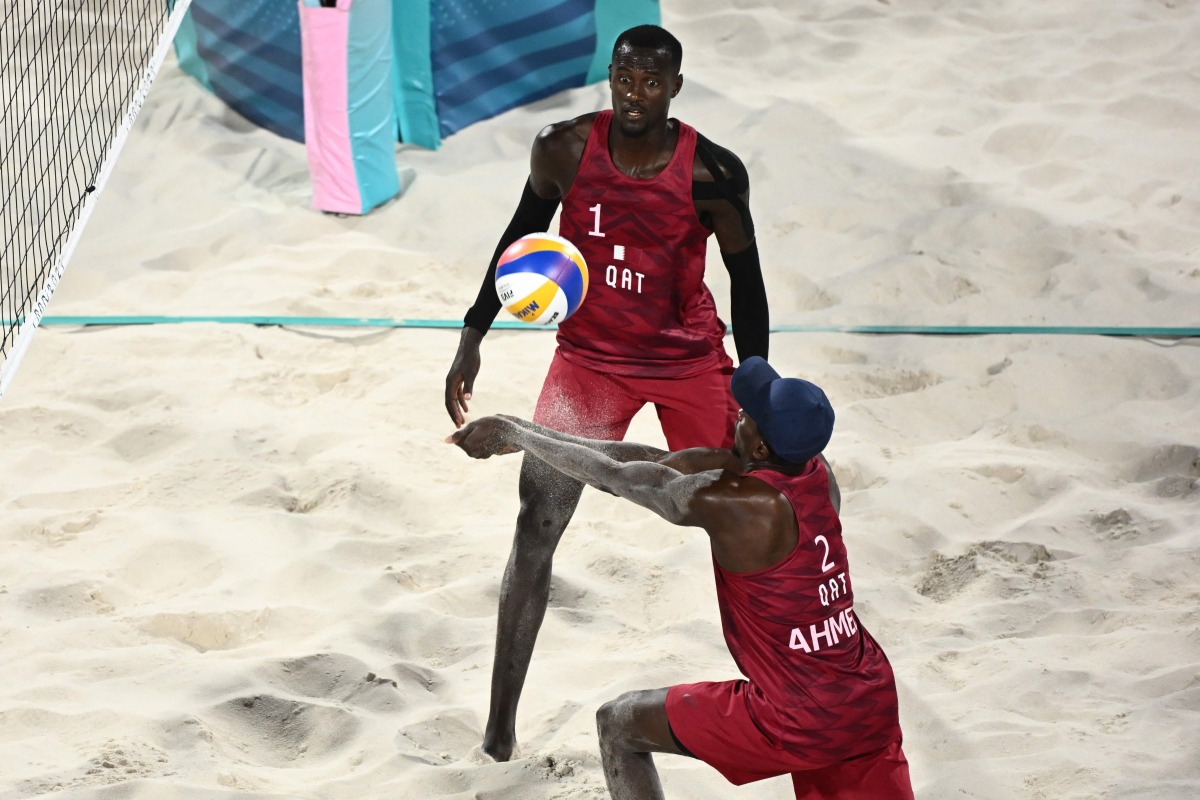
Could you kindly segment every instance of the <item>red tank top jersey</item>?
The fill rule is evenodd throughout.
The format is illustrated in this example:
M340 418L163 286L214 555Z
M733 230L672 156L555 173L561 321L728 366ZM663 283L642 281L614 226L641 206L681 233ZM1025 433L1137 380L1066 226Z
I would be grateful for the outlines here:
M781 563L754 573L730 573L714 563L723 630L729 649L741 671L759 691L746 693L756 725L780 747L802 747L837 760L877 750L901 739L893 671L882 649L854 616L852 585L838 516L830 500L828 474L820 458L813 458L803 473L794 477L767 470L755 470L748 474L776 488L789 500L795 512L800 535L796 547Z
M678 121L678 141L667 167L650 179L631 178L613 166L608 147L612 111L598 113L586 143L575 178L562 203L559 233L580 249L589 268L589 289L582 307L558 328L558 343L563 359L602 372L633 377L689 377L719 366L724 354L723 338L726 328L718 317L713 297L703 281L708 230L698 220L692 196L692 173L697 135L695 129Z

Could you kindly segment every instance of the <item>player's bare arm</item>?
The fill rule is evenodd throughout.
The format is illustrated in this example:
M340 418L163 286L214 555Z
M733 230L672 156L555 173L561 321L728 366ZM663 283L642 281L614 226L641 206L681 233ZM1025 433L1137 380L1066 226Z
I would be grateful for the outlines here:
M477 420L461 431L449 437L446 441L457 445L473 458L485 459L493 455L502 455L520 451L522 447L515 437L513 427L526 429L548 439L587 447L619 462L642 461L657 461L677 455L651 446L633 442L586 439L551 429L530 421L507 415L494 415Z
M715 470L731 470L736 471L739 467L738 459L731 450L723 448L703 448L699 447L664 453L657 461L662 464L682 473L691 474Z
M574 443L590 447L620 462L644 460L649 461L658 461L671 455L668 451L635 442L586 439L549 428L531 421L508 415L495 415L499 419L555 440Z
M793 508L779 492L761 481L721 468L685 474L664 463L643 461L619 462L584 444L560 441L514 425L513 441L527 453L543 461L559 471L597 489L634 502L674 525L703 528L709 535L713 554L722 567L735 572L752 572L780 562L795 546L798 536Z
M680 451L686 455L675 462L692 470L710 464L721 464L705 471L683 472L659 461L618 461L600 450L611 443L568 437L512 417L488 417L474 422L447 438L475 459L523 450L564 474L600 490L630 500L675 525L702 528L709 534L714 555L724 568L739 572L752 571L778 563L795 545L797 533L792 509L779 493L759 480L742 476L728 469L738 463L731 453L722 459L715 450Z
M688 500L696 488L713 482L721 476L718 470L701 473L685 474L657 461L619 461L600 450L609 443L566 436L512 417L494 416L477 420L448 437L449 442L457 445L475 459L521 451L537 458L564 474L598 489L633 501L675 524L692 525L687 510Z
M669 451L636 442L587 439L558 431L521 418L507 415L493 415L476 421L459 435L448 437L447 441L457 444L475 459L516 452L520 447L506 433L508 423L556 440L586 446L619 462L650 461L665 465L681 473L688 474L725 469L735 470L738 466L738 460L730 450L721 448L693 448L676 451Z

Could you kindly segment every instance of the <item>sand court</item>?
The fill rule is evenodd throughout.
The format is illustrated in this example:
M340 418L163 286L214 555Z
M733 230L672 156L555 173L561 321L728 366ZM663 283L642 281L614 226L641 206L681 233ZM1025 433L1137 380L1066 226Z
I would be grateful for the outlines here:
M868 335L808 330L830 325L1195 327L1200 324L1199 10L1196 2L1087 4L729 3L664 3L663 23L683 41L685 86L671 111L745 160L773 317L772 363L824 386L839 415L828 455L839 478L859 615L892 659L918 798L1192 799L1200 788L1200 350L1195 339L1048 334ZM210 323L42 328L0 406L7 467L0 491L0 798L605 798L595 734L595 708L625 690L737 675L721 636L704 534L671 527L630 505L588 490L557 554L551 599L518 716L518 757L499 765L481 755L499 585L517 509L517 458L474 462L442 442L451 429L441 395L459 333L453 329L235 325ZM605 106L603 87L576 89L464 129L434 151L397 146L405 194L361 219L312 212L304 148L239 119L167 61L48 313L54 315L273 316L461 320L522 189L531 139L544 124ZM487 336L471 414L530 414L555 343L551 333L497 330ZM786 779L733 788L707 766L682 758L657 758L669 798L789 798ZM708 281L727 320L728 285L715 252ZM662 444L652 413L642 413L629 437Z

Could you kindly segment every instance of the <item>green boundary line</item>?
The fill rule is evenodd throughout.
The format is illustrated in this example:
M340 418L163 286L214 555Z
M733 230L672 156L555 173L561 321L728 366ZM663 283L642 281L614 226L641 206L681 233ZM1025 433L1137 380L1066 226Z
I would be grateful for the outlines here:
M1016 326L906 325L815 325L778 325L770 327L772 333L841 333L898 335L986 335L1009 334L1046 335L1094 335L1159 338L1200 338L1200 327L1055 326L1051 325ZM260 316L115 316L44 316L40 323L45 326L118 326L199 323L303 327L458 329L462 327L461 321L441 319L405 319L352 317ZM536 326L516 321L496 320L492 329L539 331L555 330L554 326Z

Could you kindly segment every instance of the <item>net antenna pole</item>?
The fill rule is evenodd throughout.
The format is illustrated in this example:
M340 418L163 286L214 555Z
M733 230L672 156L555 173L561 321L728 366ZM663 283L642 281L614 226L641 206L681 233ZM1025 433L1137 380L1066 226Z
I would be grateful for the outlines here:
M192 0L130 0L124 6L132 16L139 12L143 15L129 26L118 25L107 41L98 45L105 49L100 66L107 66L111 57L135 60L140 71L128 100L115 120L97 120L103 101L94 108L87 107L90 98L65 97L62 87L36 86L37 81L48 74L48 68L31 63L39 57L79 65L81 53L29 51L28 45L42 33L39 45L45 41L56 22L81 50L97 47L97 41L76 41L76 22L60 23L57 11L43 11L50 5L17 3L7 9L0 23L0 69L5 75L0 94L0 116L6 130L18 130L18 135L8 144L0 143L0 160L9 163L0 177L4 214L0 252L0 397L6 392L72 256L155 79ZM111 135L97 147L102 157L99 166L77 163L88 155L82 151L96 143L66 142L65 163L38 164L32 156L21 155L22 145L39 144L58 133L57 145L87 125L116 123ZM152 47L137 53L137 37L150 12L166 16ZM56 188L50 171L56 167L63 172L94 174L79 201L62 197L77 191L64 176ZM70 229L49 233L55 240L44 254L36 252L30 227L54 224L65 220ZM38 95L40 89L54 91L55 100L48 119L37 119L37 109L15 107L17 103ZM26 119L9 119L11 112L26 112ZM27 252L13 252L25 243ZM38 23L46 23L46 31L40 31ZM21 55L28 55L30 60L22 64ZM88 34L95 34L98 24L94 24ZM108 91L115 76L109 76Z

